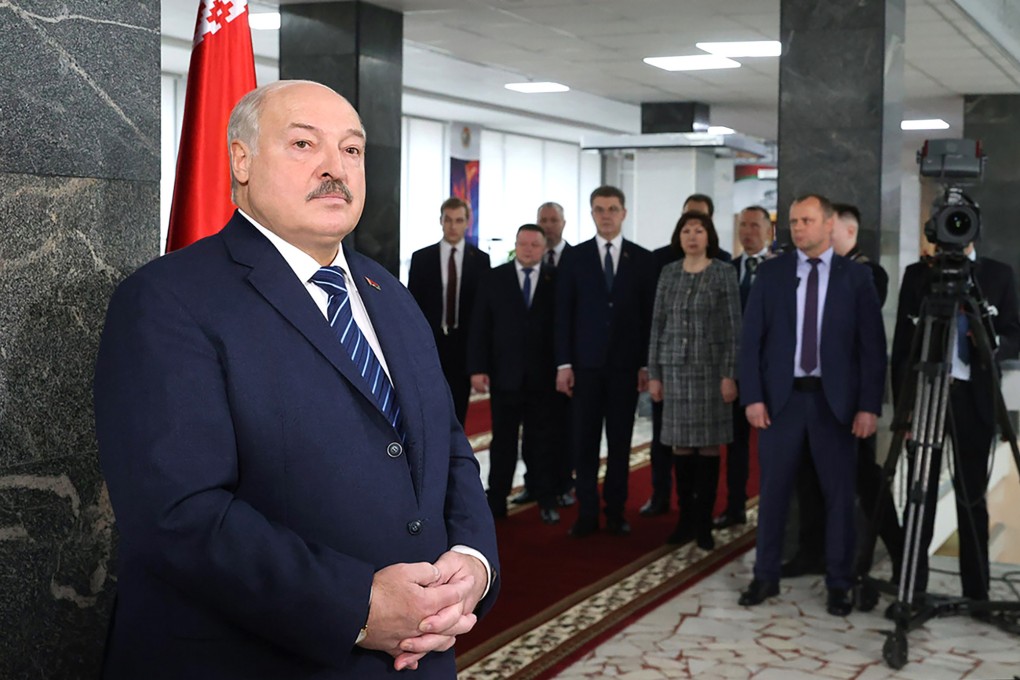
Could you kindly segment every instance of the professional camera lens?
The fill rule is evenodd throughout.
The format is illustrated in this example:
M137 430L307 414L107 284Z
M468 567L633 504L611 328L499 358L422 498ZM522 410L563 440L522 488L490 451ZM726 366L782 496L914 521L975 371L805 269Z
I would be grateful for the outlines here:
M944 222L945 229L949 235L957 237L969 234L972 227L972 221L970 215L963 211L954 211L946 215Z

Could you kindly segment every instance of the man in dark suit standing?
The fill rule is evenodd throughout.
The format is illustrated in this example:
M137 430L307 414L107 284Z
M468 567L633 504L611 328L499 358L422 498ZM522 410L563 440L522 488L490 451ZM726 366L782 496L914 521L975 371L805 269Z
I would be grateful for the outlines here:
M798 517L798 542L794 556L782 565L782 578L814 573L825 574L823 550L826 513L824 501L816 472L809 456L803 460L797 483ZM858 441L857 491L863 511L871 518L878 502L883 503L882 522L876 531L885 544L896 573L903 553L904 536L895 514L895 508L889 487L881 483L881 468L877 465L876 435ZM881 266L863 254L857 244L860 221L860 212L854 205L838 203L833 206L836 213L832 238L833 247L836 254L869 267L881 306L885 305L889 276ZM862 546L868 551L866 559L870 567L873 546Z
M118 591L103 674L109 680L200 678L242 680L378 678L408 667L424 678L455 678L453 644L494 601L496 565L495 535L471 449L456 420L427 325L405 288L379 265L341 244L360 219L365 197L365 132L357 112L333 90L310 81L279 81L245 94L230 116L228 130L234 201L239 209L221 232L140 268L119 286L110 304L95 372L94 401L101 462L120 532Z
M573 505L575 500L572 494L573 486L573 463L570 446L570 399L565 395L557 393L552 408L552 416L550 452L554 459L555 487L557 498L557 505L562 507ZM542 258L542 266L552 271L556 269L565 251L572 246L562 238L565 223L563 208L559 203L549 201L539 206L536 217L537 225L542 228L546 238L545 252ZM511 500L515 504L523 504L538 500L537 495L532 488L532 475L530 467L525 475L525 488Z
M741 399L751 426L759 429L761 485L754 580L740 598L741 605L756 605L779 592L780 565L787 508L806 441L819 473L828 511L826 534L828 613L842 617L851 611L855 533L854 512L857 439L873 435L881 405L886 363L884 330L878 298L868 269L834 254L830 240L835 216L831 203L820 195L807 195L793 202L790 212L791 235L797 250L762 263L749 296L744 316L739 368Z
M519 431L523 428L521 452L528 471L528 482L539 504L541 520L548 524L558 523L557 496L557 460L553 446L554 410L558 395L555 388L556 367L554 359L553 338L555 291L555 270L542 264L547 242L541 228L534 224L524 224L517 231L514 260L490 271L479 291L472 321L467 364L473 388L478 393L491 393L492 433L487 500L496 519L507 517L507 497L510 491L518 457Z
M749 475L749 449L750 427L743 408L738 399L734 402L733 429L734 440L728 444L726 452L727 502L725 512L712 522L717 529L746 523L747 484ZM756 276L758 266L768 257L773 228L770 214L765 208L755 205L743 209L738 215L738 238L744 252L732 261L738 280L742 311L746 309L749 295Z
M481 279L490 267L490 256L466 241L464 236L472 218L470 206L460 198L452 197L441 204L440 220L444 238L438 243L416 251L412 256L408 278L408 289L416 300L432 330L443 371L454 400L455 411L462 427L465 423L471 386L466 366L467 340L476 293Z
M556 337L557 389L573 399L573 445L579 518L569 532L576 538L586 537L599 529L598 471L601 435L604 422L608 449L603 493L607 532L618 535L628 535L631 529L624 516L624 506L627 499L630 451L637 396L647 388L647 356L656 271L652 253L622 238L622 225L626 215L624 194L617 187L601 186L591 194L590 205L597 232L595 237L567 251L557 271Z
M999 372L998 364L982 361L968 323L958 321L951 373L953 378L950 389L948 428L956 445L954 485L960 542L959 560L963 596L977 600L988 600L989 576L989 559L988 555L989 523L986 498L989 455L996 429L994 371ZM1016 358L1020 349L1020 317L1015 276L1010 266L990 258L977 256L971 243L965 252L973 263L973 278L977 284L975 295L981 295L996 312L991 318L999 343L994 360ZM892 354L894 402L902 396L903 383L911 364L910 349L922 303L929 291L935 274L931 261L925 260L907 266L901 285ZM917 590L924 591L927 586L927 548L931 542L937 493L929 493L925 516L930 520L923 526L916 584ZM937 489L941 461L936 457L932 462L929 489Z

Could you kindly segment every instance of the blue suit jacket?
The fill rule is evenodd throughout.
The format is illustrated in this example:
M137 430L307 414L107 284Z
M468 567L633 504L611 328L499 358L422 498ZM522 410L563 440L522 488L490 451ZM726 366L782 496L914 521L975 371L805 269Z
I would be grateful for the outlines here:
M658 271L656 261L651 252L627 240L623 240L612 291L607 290L597 241L593 238L564 252L557 270L555 348L557 365L570 364L575 368L597 369L606 368L636 371L646 365L651 321Z
M237 213L220 233L144 266L121 284L111 300L96 369L95 404L101 462L120 532L118 598L107 651L106 678L373 678L392 673L390 656L353 646L366 617L373 572L393 563L434 560L454 544L476 547L498 569L493 525L479 479L479 467L455 417L429 328L407 290L375 262L347 249L346 257L378 336L399 396L407 434L402 447L318 308L278 251L246 220ZM452 652L426 656L415 677L453 677ZM485 612L496 596L494 586L479 608Z
M824 394L832 411L840 422L850 424L858 410L880 414L886 367L886 342L880 306L870 269L834 254L824 307L819 350ZM738 374L742 405L765 402L771 417L779 416L792 391L797 334L797 251L792 251L760 264L744 311Z

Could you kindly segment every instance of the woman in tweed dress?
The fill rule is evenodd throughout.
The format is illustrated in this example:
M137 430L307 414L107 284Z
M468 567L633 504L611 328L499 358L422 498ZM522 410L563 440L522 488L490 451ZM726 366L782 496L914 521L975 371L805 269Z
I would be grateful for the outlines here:
M666 266L660 274L653 312L649 354L649 389L652 399L664 403L663 425L660 438L663 444L672 447L680 508L679 522L666 542L680 545L696 538L699 548L714 548L711 517L718 482L720 446L732 440L732 403L737 397L735 364L741 317L738 283L732 266L714 258L719 252L718 237L711 218L705 213L687 212L678 221L678 238L685 255L684 259Z

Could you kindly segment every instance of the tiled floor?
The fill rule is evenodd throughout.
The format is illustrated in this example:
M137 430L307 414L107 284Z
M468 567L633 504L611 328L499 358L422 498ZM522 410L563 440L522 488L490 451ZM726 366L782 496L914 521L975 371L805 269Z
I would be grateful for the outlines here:
M665 678L792 680L823 678L947 680L965 678L977 680L1020 678L1020 638L964 616L934 619L909 634L908 664L898 672L888 667L881 656L886 633L894 626L882 616L888 597L872 612L855 611L846 618L828 616L824 608L825 589L822 577L805 577L783 581L781 595L755 608L737 606L738 593L750 581L754 550L642 617L561 672L558 679L617 678L628 680L657 680ZM1016 511L1020 487L1014 470L989 496L993 521L1006 523L993 547L993 559L1011 561L1018 555L1015 537L1020 535L1020 513ZM1020 599L1020 566L1001 563L993 567L993 598L1013 601ZM958 594L959 590L955 558L933 557L930 593ZM651 433L648 419L637 419L633 441L635 445L646 443ZM487 475L488 451L479 451L483 483ZM521 484L523 469L520 465L514 484ZM478 677L496 677L477 672Z
M882 661L883 632L893 627L882 615L887 599L871 612L854 612L846 618L829 616L824 609L825 588L821 577L805 577L783 581L781 595L757 607L747 608L736 605L737 593L749 582L754 558L753 551L656 609L593 650L556 677L566 680L585 678L618 678L630 680L657 680L665 678L792 680L823 678L853 678L859 680L902 679L937 680L1011 678L1020 673L1020 638L964 616L936 619L910 634L908 664L897 673ZM957 593L956 576L932 573L931 592ZM932 566L955 569L955 560L936 558ZM1003 597L1015 598L1000 582L993 588ZM1020 574L1013 575L1020 586Z

